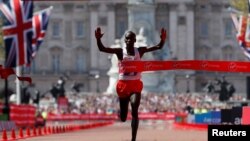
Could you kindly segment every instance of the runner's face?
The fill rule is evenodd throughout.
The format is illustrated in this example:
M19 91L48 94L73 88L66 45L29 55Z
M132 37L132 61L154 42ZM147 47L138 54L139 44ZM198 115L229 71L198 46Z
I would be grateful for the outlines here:
M129 34L128 32L125 36L125 42L128 48L129 47L133 47L135 42L135 35L129 32Z

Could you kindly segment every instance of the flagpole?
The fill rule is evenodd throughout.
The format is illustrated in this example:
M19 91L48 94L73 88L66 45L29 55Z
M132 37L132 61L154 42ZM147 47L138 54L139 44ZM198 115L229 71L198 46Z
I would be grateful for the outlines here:
M6 116L6 120L9 120L9 110L10 112L9 108L10 110L9 105L9 98L8 83L8 78L5 78L4 81L4 105L2 110L5 115L6 113L7 118ZM0 18L0 26L2 29L3 24L2 18ZM4 45L2 41L0 41L0 46L3 47L3 45ZM4 36L3 35L2 30L0 32L0 37ZM0 61L1 63L1 59L4 59L4 57L2 58L0 56ZM6 66L2 67L5 68L5 67Z
M7 116L7 120L9 120L9 110L10 112L9 103L9 98L8 83L8 78L5 78L5 88L4 99L4 103L3 114L4 112Z
M17 105L21 104L21 82L16 76L16 103ZM21 75L21 68L22 67L18 66L16 68L16 74L19 78Z
M246 1L248 2L248 15L250 12L250 0Z

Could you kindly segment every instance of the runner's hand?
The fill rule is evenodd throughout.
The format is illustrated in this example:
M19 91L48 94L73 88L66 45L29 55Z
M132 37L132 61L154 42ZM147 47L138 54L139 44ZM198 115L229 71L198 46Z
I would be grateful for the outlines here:
M101 33L101 29L102 28L98 27L97 28L95 31L95 35L96 39L101 39L104 34L105 33Z
M161 30L161 35L160 36L161 40L165 41L167 37L167 34L165 29L163 27Z

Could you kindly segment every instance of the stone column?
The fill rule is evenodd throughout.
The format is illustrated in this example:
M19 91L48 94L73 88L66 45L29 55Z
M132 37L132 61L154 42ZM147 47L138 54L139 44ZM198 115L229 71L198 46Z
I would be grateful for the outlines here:
M109 47L113 44L114 44L115 38L115 20L114 5L109 3L105 4L103 4L100 12L100 16L106 19L106 23L103 23L103 25L98 25L102 27L102 31L104 34L103 39L102 37L102 41L104 45L104 46ZM98 65L99 70L105 70L105 71L109 68L110 64L110 61L107 59L110 54L102 53L101 53L98 51L99 59L98 64L99 62L99 67Z
M177 5L175 4L171 4L170 7L170 17L169 22L170 20L169 33L169 42L173 57L177 57L177 14L176 9Z
M193 3L189 3L185 6L187 6L187 10L186 15L187 23L186 27L187 25L187 50L188 54L187 55L187 59L192 60L196 59L195 58L194 47L194 12L193 8L194 4ZM194 77L191 77L189 81L189 88L191 91L191 92L195 90L195 81ZM190 76L196 72L194 71L188 71L187 74L188 72Z
M98 50L95 37L95 30L98 25L98 15L97 10L99 5L97 4L93 4L91 5L90 6L90 68L92 69L96 69L98 64L98 58L96 57L98 52Z
M108 28L108 32L109 30L108 35L109 33L108 38L109 36L108 40L108 44L110 45L114 43L115 39L115 19L114 6L113 4L109 4L107 5L108 9L108 13L107 11L108 15L108 26L107 24Z
M193 4L189 4L187 5L188 9L187 7L188 10L186 14L187 26L187 44L188 54L187 59L192 59L193 61L194 57L194 17Z
M109 84L107 88L105 93L108 94L115 94L116 92L116 84L118 77L118 65L117 67L118 62L117 57L116 55L112 55L111 60L111 67L107 73L107 74L109 77ZM118 45L120 44L118 43L114 45L113 45L115 41L115 20L114 5L112 4L108 4L107 7L108 10L107 15L108 20L107 31L109 31L108 34L108 44L112 46L109 47L114 48L112 47L117 48L122 47Z

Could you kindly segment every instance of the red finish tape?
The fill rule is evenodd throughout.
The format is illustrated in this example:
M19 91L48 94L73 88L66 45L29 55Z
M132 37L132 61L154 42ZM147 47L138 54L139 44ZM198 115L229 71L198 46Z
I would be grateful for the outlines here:
M120 63L122 63L124 67L119 67L119 72L136 72L155 71L174 70L187 70L206 71L210 71L229 72L235 72L250 73L250 62L232 61L218 61L198 60L183 60L179 61L124 61Z

